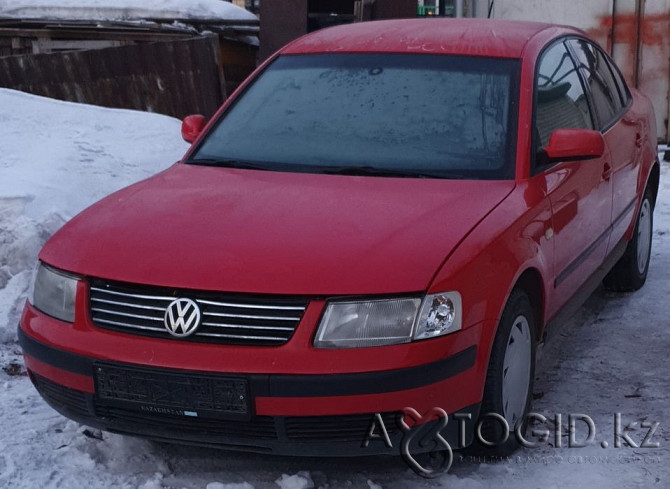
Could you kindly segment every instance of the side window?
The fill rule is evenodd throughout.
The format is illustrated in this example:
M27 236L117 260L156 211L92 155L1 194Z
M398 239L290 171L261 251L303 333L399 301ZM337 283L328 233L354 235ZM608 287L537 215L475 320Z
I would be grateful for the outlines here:
M575 65L564 44L560 42L549 48L543 55L540 61L535 84L536 95L535 128L538 149L548 144L551 133L557 129L593 129L593 123L587 99L579 76L576 70Z
M616 118L621 111L623 105L618 88L602 52L586 40L576 39L569 41L577 59L578 67L585 79L591 93L594 106L600 125L601 130L610 125Z

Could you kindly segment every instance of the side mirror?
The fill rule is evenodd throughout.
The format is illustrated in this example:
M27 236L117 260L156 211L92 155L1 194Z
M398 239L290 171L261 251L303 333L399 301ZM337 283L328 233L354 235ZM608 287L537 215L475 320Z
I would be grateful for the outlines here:
M193 143L200 134L205 126L207 122L203 115L189 115L183 119L182 123L181 132L182 137L185 141L189 143Z
M578 129L559 129L552 132L550 138L548 145L542 150L545 154L548 161L565 161L597 158L603 155L605 150L605 145L604 140L600 132L592 130Z

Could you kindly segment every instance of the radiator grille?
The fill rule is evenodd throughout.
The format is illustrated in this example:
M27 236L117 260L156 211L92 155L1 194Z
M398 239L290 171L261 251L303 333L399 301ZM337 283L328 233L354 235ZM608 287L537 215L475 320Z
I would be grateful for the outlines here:
M231 295L197 291L142 286L110 282L94 279L90 288L90 309L93 322L98 327L127 333L190 341L253 345L280 345L289 340L300 321L308 304L308 299L291 297ZM167 306L177 298L187 298L196 302L201 310L201 324L195 334L184 338L176 338L169 334L163 323Z
M326 416L318 417L285 417L285 427L287 439L294 441L317 441L321 440L336 441L362 441L369 434L370 428L374 424L375 433L379 434L380 426L372 414L363 414L359 415ZM381 413L385 429L390 436L395 435L399 430L397 422L400 413Z

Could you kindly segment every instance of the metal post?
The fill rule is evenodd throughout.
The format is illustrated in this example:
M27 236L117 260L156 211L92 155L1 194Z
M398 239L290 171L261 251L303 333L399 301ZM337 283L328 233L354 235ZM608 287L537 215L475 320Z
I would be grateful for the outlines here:
M457 18L461 18L463 17L464 9L464 0L456 0L455 3L455 17Z
M614 48L616 40L615 39L616 28L617 18L617 0L612 0L612 5L611 24L609 36L609 41L608 39L610 51L609 53L612 58L614 58Z
M644 13L645 0L636 0L635 11L635 40L636 44L635 48L634 69L633 79L635 88L639 88L641 66L642 62L641 58L642 54L642 24Z

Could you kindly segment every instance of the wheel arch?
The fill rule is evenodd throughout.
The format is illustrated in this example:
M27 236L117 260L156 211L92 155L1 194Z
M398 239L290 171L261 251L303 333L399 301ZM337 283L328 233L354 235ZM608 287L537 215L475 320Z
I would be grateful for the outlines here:
M507 301L513 290L518 289L524 291L529 298L535 314L535 335L536 341L540 341L544 330L545 293L543 281L540 272L537 268L531 267L524 270L517 279L510 291Z
M647 183L647 187L651 188L653 201L652 204L655 209L658 194L659 190L660 180L660 165L658 161L655 161L652 166L648 179Z

